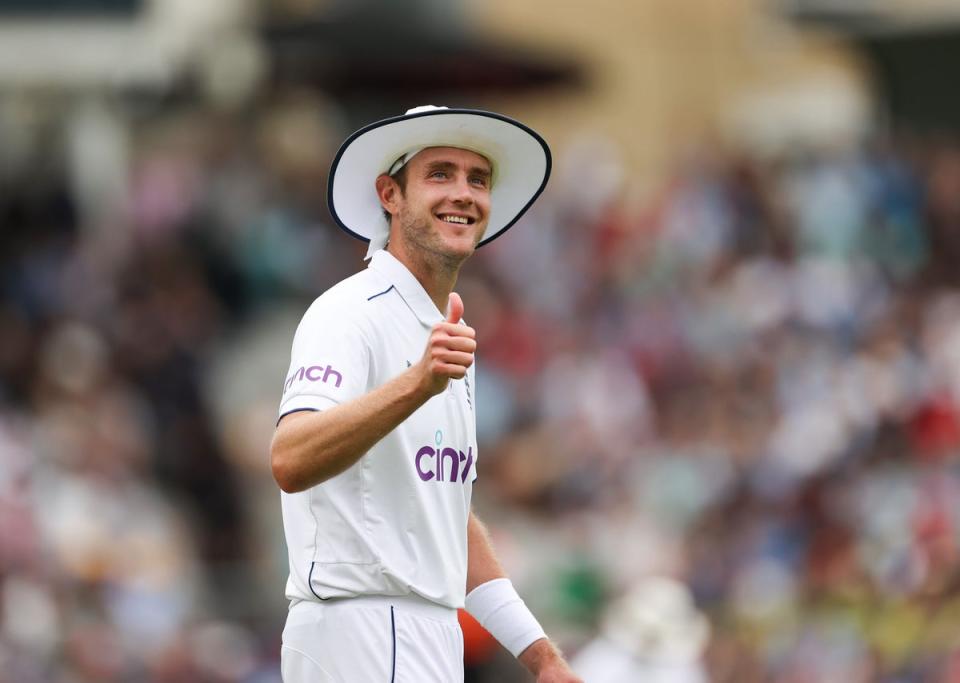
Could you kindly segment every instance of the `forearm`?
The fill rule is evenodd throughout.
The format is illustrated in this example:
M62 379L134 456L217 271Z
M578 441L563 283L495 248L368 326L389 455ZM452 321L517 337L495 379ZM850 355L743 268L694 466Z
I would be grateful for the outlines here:
M497 558L485 526L472 512L468 519L467 608L504 646L517 656L526 651L543 637L542 629L516 592Z
M339 474L354 464L373 446L405 420L431 397L445 390L450 380L463 378L472 364L476 346L474 329L460 323L464 305L458 294L450 293L448 317L432 327L422 359L405 372L364 395L326 410L314 413L302 412L288 415L280 421L271 445L271 464L274 477L283 491L291 493L305 490Z
M475 588L489 581L499 578L505 578L506 574L495 555L488 531L483 523L471 512L468 519L467 532L468 553L466 593L470 593Z
M285 417L276 430L271 447L271 462L274 476L281 488L288 493L301 491L320 483L346 470L356 462L373 446L408 417L430 397L415 372L409 370L394 379L358 398L323 411L294 413Z
M542 629L510 584L502 567L497 559L485 526L471 513L468 519L467 610L509 650L513 653L524 666L540 680L555 683L583 683L570 670L558 648L545 636Z

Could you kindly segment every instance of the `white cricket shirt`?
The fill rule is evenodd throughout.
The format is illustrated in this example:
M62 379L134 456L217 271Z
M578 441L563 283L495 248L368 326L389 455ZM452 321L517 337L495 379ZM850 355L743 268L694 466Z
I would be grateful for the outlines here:
M475 384L473 366L463 380L451 380L446 390L428 401L366 453L348 470L306 491L290 494L282 492L282 508L290 568L286 591L287 598L315 600L370 594L403 595L413 592L436 603L455 608L464 605L467 559L466 528L477 464L477 450L473 392ZM376 251L367 269L342 281L317 298L304 315L294 337L290 369L284 383L279 415L301 410L323 410L357 398L402 373L422 358L432 326L444 317L411 272L388 251Z

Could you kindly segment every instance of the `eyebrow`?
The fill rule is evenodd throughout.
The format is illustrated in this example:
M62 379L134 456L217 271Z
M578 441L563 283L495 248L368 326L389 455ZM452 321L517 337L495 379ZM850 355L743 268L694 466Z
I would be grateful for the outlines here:
M455 163L447 161L435 161L427 164L426 169L427 174L439 170L448 171L457 169ZM480 166L474 166L468 169L468 175L478 175L488 180L492 175L491 170Z

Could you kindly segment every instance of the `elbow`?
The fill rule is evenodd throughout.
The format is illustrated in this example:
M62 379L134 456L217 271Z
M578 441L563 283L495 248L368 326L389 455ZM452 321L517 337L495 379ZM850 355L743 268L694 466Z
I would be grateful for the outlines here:
M271 451L271 468L273 477L280 489L286 493L296 493L305 490L307 487L303 483L289 455L274 445Z

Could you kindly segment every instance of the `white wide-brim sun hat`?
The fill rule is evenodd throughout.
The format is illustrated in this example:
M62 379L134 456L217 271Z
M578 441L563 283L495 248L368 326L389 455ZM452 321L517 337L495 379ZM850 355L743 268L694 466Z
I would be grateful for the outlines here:
M376 177L396 168L398 160L429 147L453 147L467 149L486 157L493 166L490 215L486 231L478 246L488 243L503 233L523 215L545 188L551 169L552 161L549 147L542 137L524 124L500 114L478 110L425 106L409 110L406 114L373 123L355 132L343 143L333 162L329 176L328 203L332 216L341 228L354 237L371 243L368 255L385 244L389 228L375 188Z

